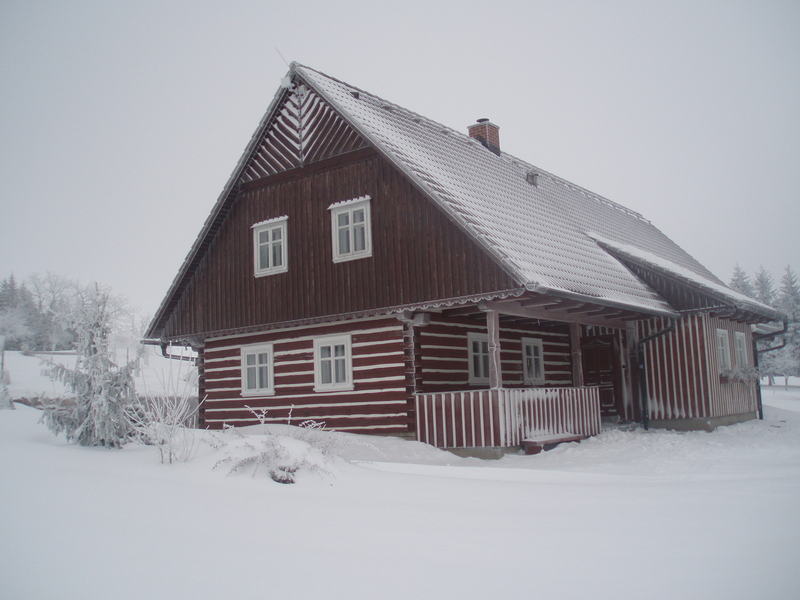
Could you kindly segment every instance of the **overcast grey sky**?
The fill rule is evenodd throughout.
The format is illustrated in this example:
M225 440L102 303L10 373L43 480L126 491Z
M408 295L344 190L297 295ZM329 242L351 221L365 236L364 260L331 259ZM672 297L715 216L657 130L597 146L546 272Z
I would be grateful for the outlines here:
M288 68L277 52L459 130L483 116L500 125L502 149L639 212L727 282L736 262L752 273L761 263L778 279L787 263L800 271L800 1L600 1L384 2L336 1L72 1L0 0L0 278L52 271L83 280L104 282L150 314L156 310Z

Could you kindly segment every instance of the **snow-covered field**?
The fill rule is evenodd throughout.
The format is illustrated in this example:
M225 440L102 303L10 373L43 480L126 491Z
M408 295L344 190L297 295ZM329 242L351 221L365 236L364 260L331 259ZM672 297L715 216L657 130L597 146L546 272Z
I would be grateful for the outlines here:
M213 468L241 438L230 433L217 435L230 446L217 450L200 441L193 461L161 465L155 448L131 445L117 451L68 445L38 423L39 412L23 406L0 415L0 599L138 599L407 598L440 599L503 598L800 599L800 388L765 390L766 419L718 429L710 434L611 430L582 443L563 446L539 456L511 456L497 462L462 459L424 445L391 438L343 437L370 443L342 445L346 461L328 462L327 473L304 472L295 485L275 484L264 471L228 473L229 467ZM258 428L247 428L250 443L261 443Z

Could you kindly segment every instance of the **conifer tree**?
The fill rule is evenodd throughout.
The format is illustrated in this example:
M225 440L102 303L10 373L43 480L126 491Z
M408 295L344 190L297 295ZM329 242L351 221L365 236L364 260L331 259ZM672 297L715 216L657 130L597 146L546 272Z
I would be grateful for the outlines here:
M734 268L733 274L729 284L732 289L748 296L752 298L755 297L755 290L748 274L742 269L738 263L737 263Z
M774 287L774 282L770 273L761 265L755 275L753 285L755 292L755 298L761 302L770 306L774 306L776 294Z
M127 441L133 432L126 410L134 400L133 371L135 367L135 360L120 368L114 361L107 342L113 323L118 314L118 307L108 291L95 284L79 291L77 308L71 316L71 328L76 332L78 360L74 370L50 361L51 375L64 383L75 395L75 399L60 399L46 404L43 419L47 426L56 434L63 433L69 441L83 445L94 446L119 447Z

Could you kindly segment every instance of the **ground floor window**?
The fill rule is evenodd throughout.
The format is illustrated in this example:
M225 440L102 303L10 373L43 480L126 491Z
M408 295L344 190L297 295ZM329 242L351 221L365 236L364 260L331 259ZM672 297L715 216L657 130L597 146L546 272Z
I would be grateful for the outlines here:
M469 363L469 383L474 384L480 384L489 383L490 379L489 368L489 357L488 334L472 333L468 333Z
M749 365L747 354L746 336L744 332L734 332L734 353L737 367L745 367Z
M241 365L242 395L265 395L274 393L273 360L273 349L272 344L261 344L241 347Z
M535 338L522 338L524 383L528 385L540 384L544 382L543 349L543 343L541 339Z
M731 359L729 337L728 331L723 329L716 329L716 344L718 364L719 369L722 371L731 369Z
M347 335L318 338L314 340L315 384L315 391L353 389L351 337Z

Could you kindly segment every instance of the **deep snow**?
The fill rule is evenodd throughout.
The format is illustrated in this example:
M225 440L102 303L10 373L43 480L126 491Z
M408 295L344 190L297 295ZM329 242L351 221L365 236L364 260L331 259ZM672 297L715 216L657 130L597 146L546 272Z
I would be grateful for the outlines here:
M162 466L153 447L130 445L119 451L68 445L37 423L39 412L24 406L0 414L0 596L5 599L274 598L609 598L794 599L800 597L800 389L765 389L766 419L718 429L715 433L616 430L536 456L511 456L499 461L464 460L422 444L390 438L344 437L362 442L342 446L347 461L327 462L326 473L304 472L296 485L279 485L265 475L213 467L234 444L219 450L200 442L193 461ZM253 444L261 440L259 427L246 429ZM242 439L230 433L217 435L228 442Z

